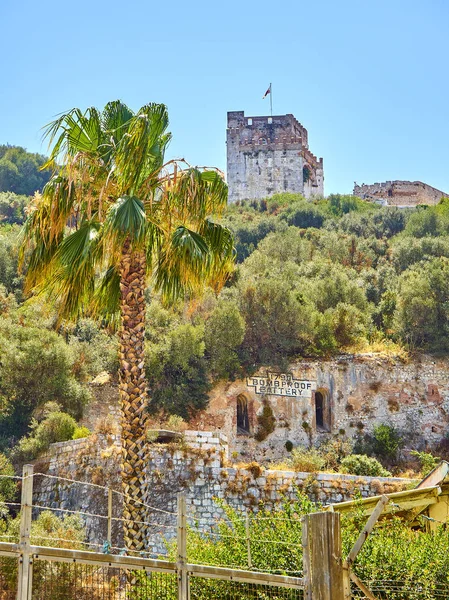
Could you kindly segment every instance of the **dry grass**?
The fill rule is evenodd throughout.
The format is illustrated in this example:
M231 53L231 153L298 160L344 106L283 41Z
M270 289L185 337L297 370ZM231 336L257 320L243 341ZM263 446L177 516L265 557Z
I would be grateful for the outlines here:
M346 352L357 354L378 354L380 358L384 358L401 360L403 362L408 362L409 358L409 353L404 347L390 340L384 339L368 342L368 340L364 340L345 349Z

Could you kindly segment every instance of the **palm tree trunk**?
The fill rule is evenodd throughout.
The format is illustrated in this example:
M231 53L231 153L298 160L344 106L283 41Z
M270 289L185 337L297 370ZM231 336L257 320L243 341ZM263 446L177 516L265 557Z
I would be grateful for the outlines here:
M120 346L119 390L121 410L122 432L122 479L125 496L124 503L124 533L126 548L139 551L145 549L146 537L146 527L136 522L144 521L145 511L141 502L145 502L146 490L144 475L146 464L146 438L145 425L147 414L145 409L147 400L147 386L144 367L145 309L144 295L146 274L146 262L144 252L131 252L128 239L123 246L120 267L120 292L121 326L119 334Z

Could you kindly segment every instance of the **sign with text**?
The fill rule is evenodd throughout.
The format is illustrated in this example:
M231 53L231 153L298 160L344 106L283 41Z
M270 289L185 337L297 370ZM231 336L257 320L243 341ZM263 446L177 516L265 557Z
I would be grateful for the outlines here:
M311 398L312 392L316 390L316 381L302 380L294 379L292 375L286 374L272 373L268 372L266 377L259 376L247 377L247 387L254 387L256 394L298 397Z

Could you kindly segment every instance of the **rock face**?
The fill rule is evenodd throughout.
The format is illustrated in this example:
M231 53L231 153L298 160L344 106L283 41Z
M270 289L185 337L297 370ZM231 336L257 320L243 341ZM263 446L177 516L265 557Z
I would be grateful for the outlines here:
M358 186L355 182L353 194L365 200L372 201L386 206L409 207L413 207L419 205L434 205L438 203L443 196L449 195L427 184L417 181L413 182L407 181L389 181L381 183L375 183L370 185L364 184Z
M324 192L323 185L324 179L322 158L318 159L309 151L307 130L290 114L280 116L246 117L243 111L228 112L227 131L227 175L229 190L229 202L246 199L261 199L283 192L300 193L307 198L322 197Z

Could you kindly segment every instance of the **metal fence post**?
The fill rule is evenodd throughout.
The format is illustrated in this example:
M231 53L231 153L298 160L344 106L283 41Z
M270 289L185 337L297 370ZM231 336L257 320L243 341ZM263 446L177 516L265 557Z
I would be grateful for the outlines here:
M20 536L20 553L18 573L18 585L17 600L31 600L32 594L32 559L30 549L30 539L32 516L33 475L33 465L25 465L23 468L23 473L21 497Z
M305 584L305 600L344 600L344 590L340 514L331 512L319 512L308 515L303 518L304 576L306 580Z
M178 578L178 600L189 600L189 584L187 568L187 529L186 506L186 499L184 493L178 493L178 500L177 533L177 546L178 556L177 560Z
M111 549L112 545L112 522L113 500L113 490L110 488L108 488L108 505L107 528L107 541L109 545L109 550Z

